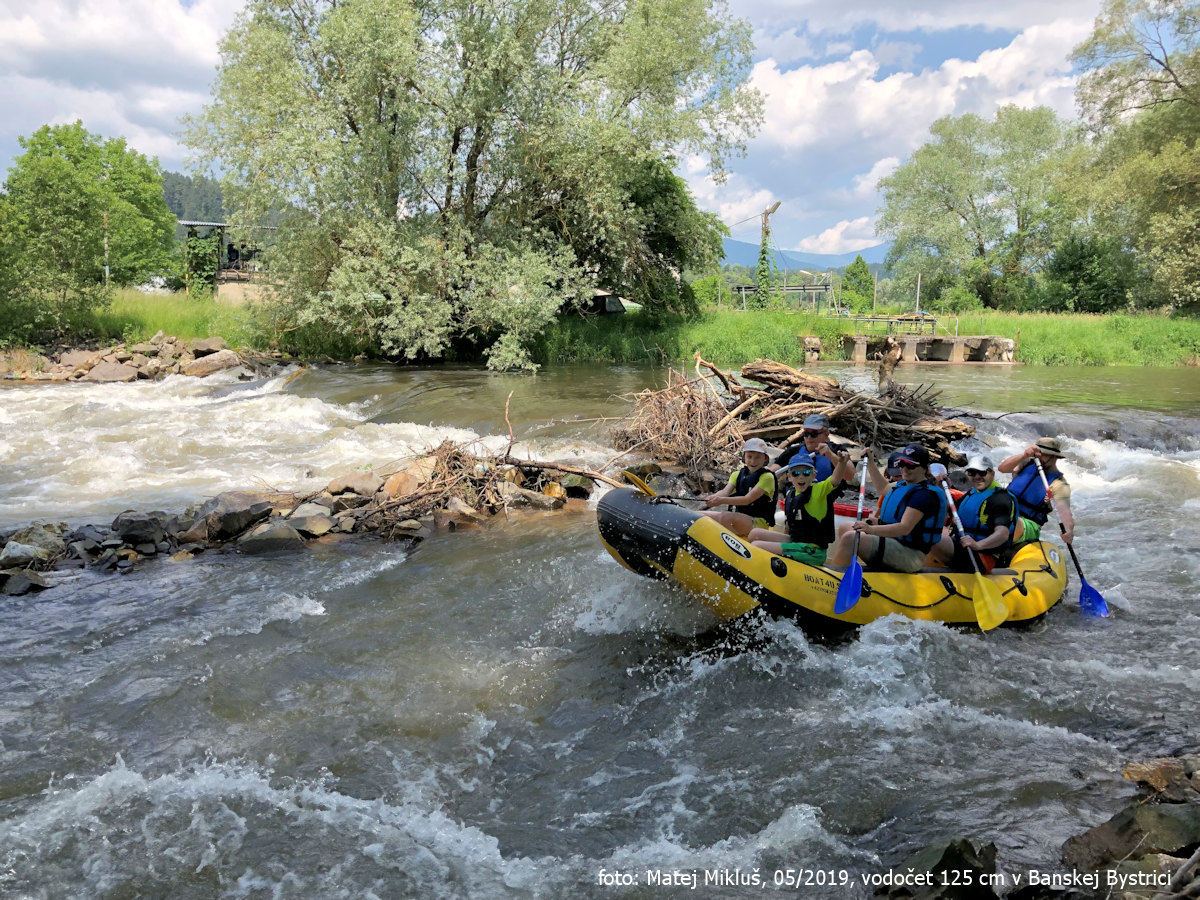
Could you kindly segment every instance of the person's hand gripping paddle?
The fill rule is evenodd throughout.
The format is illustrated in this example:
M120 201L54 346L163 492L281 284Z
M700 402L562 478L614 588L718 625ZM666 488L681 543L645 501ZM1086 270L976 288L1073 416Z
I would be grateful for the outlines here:
M1086 581L1076 554L1071 543L1065 541L1065 529L1060 516L1059 521L1060 533L1064 534L1064 540L1080 579L1079 603L1081 611L1086 614L1101 617L1108 617L1110 612L1106 602L1102 595ZM1033 460L1037 468L1046 492L1047 499L1050 500L1050 486L1040 461L1036 456Z
M976 589L972 597L976 617L982 631L988 631L1003 623L1008 617L1009 611L999 586L987 578L981 570L975 552L970 548L966 548L976 573ZM942 487L955 525L961 538L967 536L964 529L948 485L943 483Z
M863 576L862 567L858 557L861 531L856 531L853 541L853 546L850 564L843 575L837 591L834 607L835 614L843 614L853 607L860 599ZM865 494L867 459L864 455L859 475L860 484L855 522L861 521Z

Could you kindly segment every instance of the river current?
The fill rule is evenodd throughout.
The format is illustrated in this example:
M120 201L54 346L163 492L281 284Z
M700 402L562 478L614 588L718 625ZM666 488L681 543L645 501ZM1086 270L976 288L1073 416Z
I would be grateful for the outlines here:
M356 539L271 558L208 553L189 563L156 562L127 577L83 571L57 573L52 591L0 600L0 895L27 897L615 897L871 896L863 881L934 841L962 835L997 844L1002 873L1059 872L1062 841L1111 817L1135 792L1118 774L1125 761L1200 747L1196 699L1200 689L1200 371L901 368L902 381L937 383L945 402L987 414L966 450L989 446L998 458L1047 433L1063 437L1083 571L1115 611L1108 621L1081 616L1074 572L1068 597L1034 628L979 634L888 617L841 644L820 644L788 622L759 623L748 636L719 629L672 589L624 571L602 550L590 512L520 517L518 525L434 537L413 549ZM663 381L663 370L571 368L512 378L465 368L411 369L368 366L318 369L243 384L230 376L124 385L0 386L0 532L37 518L103 523L125 508L176 510L227 488L314 489L354 467L384 468L447 439L503 449L511 423L518 453L598 467L615 456L602 421L629 408L622 396ZM865 389L866 371L821 369Z

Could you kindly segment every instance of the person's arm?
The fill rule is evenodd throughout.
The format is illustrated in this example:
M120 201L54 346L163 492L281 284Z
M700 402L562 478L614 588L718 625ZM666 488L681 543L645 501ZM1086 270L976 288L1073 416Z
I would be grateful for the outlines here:
M867 461L867 471L873 486L878 497L882 498L887 491L891 484L888 480L885 473L878 467L873 454L868 450L866 457Z
M1009 457L1000 462L996 470L1001 473L1015 473L1019 471L1028 463L1037 452L1036 447L1032 445L1020 453Z
M880 537L898 538L907 535L914 530L925 517L927 513L916 507L911 506L905 510L900 522L886 525L872 525L862 521L855 522L853 527L863 533Z
M755 486L746 495L735 497L729 497L724 502L732 506L746 506L766 495L761 487Z
M720 505L724 498L728 498L735 488L736 484L736 474L735 472L730 481L720 491L707 495L704 499L706 507L710 507L716 505Z
M1049 496L1059 517L1062 526L1062 535L1065 542L1069 544L1073 543L1074 528L1075 524L1069 503L1070 493L1070 488L1062 478L1050 484L1051 490Z
M987 538L976 540L965 534L960 540L961 545L978 551L987 551L1002 546L1007 540L1009 528L1007 524L999 524Z
M840 451L837 458L834 469L829 479L835 487L848 479L853 474L854 466L849 453L845 451Z

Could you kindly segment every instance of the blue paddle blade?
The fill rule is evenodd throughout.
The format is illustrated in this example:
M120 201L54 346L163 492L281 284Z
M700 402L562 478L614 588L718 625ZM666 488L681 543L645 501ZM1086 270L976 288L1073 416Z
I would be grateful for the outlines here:
M834 610L835 614L843 614L853 607L860 600L863 576L862 566L856 556L844 574L838 588L835 600Z
M1089 615L1100 617L1108 617L1110 612L1106 602L1101 594L1081 578L1079 604L1082 612Z

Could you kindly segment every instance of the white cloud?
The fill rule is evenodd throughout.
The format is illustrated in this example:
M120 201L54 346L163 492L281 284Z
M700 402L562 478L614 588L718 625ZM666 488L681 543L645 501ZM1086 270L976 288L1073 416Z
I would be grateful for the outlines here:
M844 0L833 4L826 0L738 0L735 13L756 22L775 22L782 26L804 21L812 33L827 30L844 33L857 26L872 23L886 30L905 31L916 29L935 31L974 26L1015 31L1061 19L1085 19L1090 23L1100 10L1100 0L1011 0L1001 3L964 2L957 0Z
M890 156L877 161L867 173L853 177L852 183L851 196L860 199L872 199L876 194L878 181L896 171L900 164L898 157Z
M794 248L800 251L828 254L837 254L857 251L881 243L875 232L875 220L873 216L865 216L851 220L844 220L817 235L803 239Z

